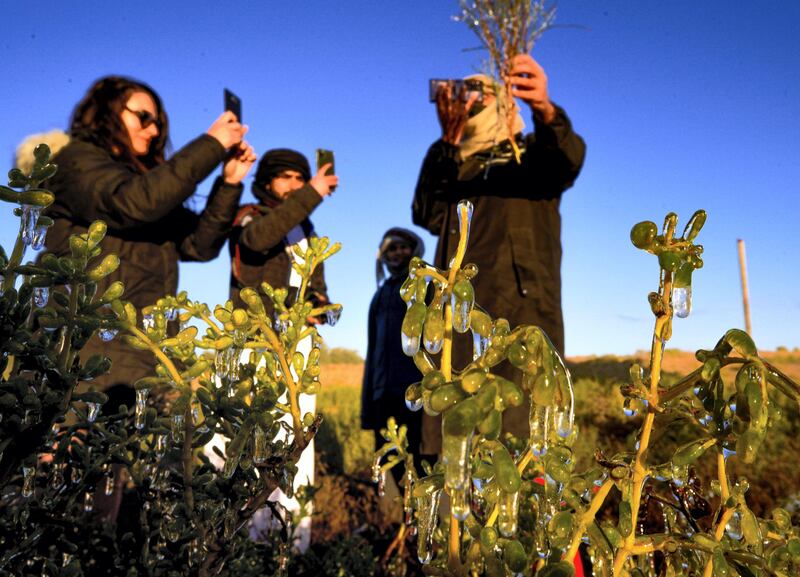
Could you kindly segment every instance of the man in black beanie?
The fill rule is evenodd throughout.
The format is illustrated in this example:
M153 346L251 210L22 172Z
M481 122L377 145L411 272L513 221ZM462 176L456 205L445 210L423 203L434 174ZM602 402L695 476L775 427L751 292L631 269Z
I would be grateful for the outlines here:
M322 166L312 179L308 161L301 153L288 149L274 149L265 153L260 160L252 186L252 191L259 203L242 206L236 217L229 244L232 263L230 282L230 296L236 307L245 307L238 294L243 287L258 287L265 281L275 288L292 287L292 245L304 242L315 234L309 216L338 183L337 175L324 175L329 165ZM327 302L326 289L321 264L310 280L310 299L317 304ZM265 298L264 303L269 313L273 311L272 303Z
M236 307L247 308L240 297L240 290L245 287L259 287L264 280L274 288L287 288L291 292L297 290L302 280L292 266L293 262L302 260L291 249L296 244L305 252L309 238L316 236L309 216L338 183L338 176L325 174L330 164L323 165L312 179L308 161L301 153L288 149L274 149L265 153L260 160L251 190L259 203L243 206L236 217L229 244L232 261L232 271L230 279L230 296ZM311 527L311 512L309 504L301 515L299 502L277 490L270 497L300 517L295 533L295 547L303 553L309 547ZM313 439L300 456L293 485L295 492L302 486L314 484L314 447ZM317 306L328 302L322 264L314 270L305 297ZM260 541L271 523L269 508L256 512L250 527L250 535ZM299 400L302 414L315 413L315 396L301 394ZM310 337L297 342L297 351L307 356L311 348ZM263 301L268 314L273 316L274 308L270 299L263 297ZM313 323L321 322L316 319L308 319ZM292 295L287 302L293 302Z

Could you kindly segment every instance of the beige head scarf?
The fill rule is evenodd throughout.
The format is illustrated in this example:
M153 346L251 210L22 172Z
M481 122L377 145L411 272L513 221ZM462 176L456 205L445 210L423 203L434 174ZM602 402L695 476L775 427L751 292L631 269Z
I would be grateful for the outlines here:
M516 111L513 128L513 134L510 134L505 118L506 101L502 94L495 99L495 105L488 106L467 121L459 147L459 156L461 160L465 160L476 153L489 148L505 140L510 140L516 134L524 130L525 124L519 112L518 107L514 104ZM496 85L489 76L481 74L466 77L471 80L480 80L484 86L484 93L495 95L497 90L502 93L502 85Z

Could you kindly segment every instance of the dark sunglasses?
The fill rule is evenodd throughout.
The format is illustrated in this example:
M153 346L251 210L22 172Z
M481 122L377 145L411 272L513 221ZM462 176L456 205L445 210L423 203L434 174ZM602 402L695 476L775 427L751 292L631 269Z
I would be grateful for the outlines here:
M154 124L160 131L161 127L161 124L157 117L153 115L153 114L146 110L134 110L126 106L125 109L132 113L137 117L140 123L142 129L146 129L150 126Z

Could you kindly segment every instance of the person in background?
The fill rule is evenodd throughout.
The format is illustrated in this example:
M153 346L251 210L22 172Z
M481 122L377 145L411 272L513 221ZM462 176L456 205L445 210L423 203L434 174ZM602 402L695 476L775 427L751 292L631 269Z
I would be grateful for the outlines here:
M513 58L509 77L504 80L513 87L513 96L523 101L531 110L534 132L523 135L525 123L517 110L511 130L506 121L506 107L504 87L494 85L487 76L471 76L483 84L482 102L475 94L453 94L446 84L437 93L437 109L442 135L429 149L422 165L412 205L413 222L439 237L434 264L445 270L457 247L459 230L456 206L464 198L475 206L469 242L463 263L476 263L480 272L473 281L477 302L495 318L506 318L512 327L522 324L540 325L563 355L564 334L561 304L561 219L559 208L562 193L572 186L582 167L585 154L585 142L574 132L565 111L550 100L547 78L541 66L527 53ZM518 436L528 436L528 406L505 410L504 429ZM423 450L438 453L441 449L441 419L424 416ZM455 339L452 364L458 371L472 360L472 344L465 339ZM522 374L505 361L494 370L501 376L520 382ZM513 138L522 152L520 162L516 161L511 143Z
M107 76L95 82L75 108L70 125L69 142L59 150L53 159L59 170L44 186L55 194L55 201L44 213L55 220L46 237L46 251L59 256L70 254L69 235L86 233L91 222L102 219L107 225L107 233L101 245L104 254L114 253L121 259L118 269L98 282L97 294L101 294L116 280L125 284L124 298L138 309L155 303L160 298L178 290L178 261L209 261L218 255L230 231L243 187L241 182L257 159L254 150L242 138L248 130L229 112L224 113L203 133L167 159L166 152L169 135L168 118L158 94L145 83L121 76ZM111 371L93 380L91 386L107 392L113 412L123 402L133 406L133 384L142 377L153 375L156 363L151 352L133 349L117 339L106 342L94 335L80 353L84 361L96 353L111 358ZM197 186L222 164L222 175L214 182L204 210L198 215L183 205L197 190ZM114 519L117 509L103 509Z
M291 247L298 246L304 253L308 246L308 239L316 235L310 215L338 184L338 176L325 174L330 165L326 163L312 178L308 161L300 152L289 149L274 149L265 153L259 163L251 190L259 203L243 206L238 212L230 238L229 247L231 259L230 296L236 307L247 308L238 294L243 287L260 287L262 282L267 282L274 288L289 288L291 293L286 302L291 303L301 283L300 275L292 268L292 262L303 262ZM310 503L303 512L297 499L288 497L277 488L269 500L278 500L289 512L301 518L295 529L295 547L303 553L310 545L311 517ZM294 479L295 494L300 487L314 484L314 445L313 440L303 452L297 464L298 469ZM306 296L316 307L329 302L321 263L312 274ZM251 536L259 540L272 525L271 512L266 508L256 513L250 528ZM300 394L300 414L315 413L315 396ZM307 357L312 345L310 336L299 343L296 350ZM268 297L263 299L268 315L274 314L274 305ZM311 318L308 322L318 324L321 319Z
M437 455L423 456L420 452L422 417L421 412L412 412L405 404L405 391L408 386L421 380L422 376L411 357L404 355L401 343L401 329L407 306L400 296L400 287L408 276L409 261L415 256L422 257L424 253L424 243L418 235L407 229L395 227L386 231L379 245L376 263L376 278L378 288L370 303L368 317L368 341L361 395L361 429L374 430L376 451L386 442L379 430L386 427L388 418L394 416L398 425L407 425L408 450L414 457L416 466L420 467L422 459L434 463ZM404 475L404 466L400 464L390 469L398 486Z

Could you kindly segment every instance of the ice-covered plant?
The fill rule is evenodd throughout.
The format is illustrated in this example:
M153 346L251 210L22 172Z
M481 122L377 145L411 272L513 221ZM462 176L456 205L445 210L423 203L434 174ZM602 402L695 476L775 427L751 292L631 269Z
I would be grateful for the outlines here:
M116 255L102 255L101 245L107 229L101 221L91 224L85 234L71 236L69 255L44 255L37 263L21 264L27 247L40 248L50 219L38 213L53 201L53 195L38 186L55 172L46 147L39 146L31 175L11 170L9 187L0 187L1 200L14 204L22 225L10 259L0 250L2 289L0 303L0 575L28 576L108 574L139 576L226 574L226 562L253 551L246 526L256 511L265 506L272 510L273 547L262 547L263 571L285 572L292 539L291 517L268 497L277 486L291 494L296 461L319 427L321 416L299 412L298 394L314 394L319 388L319 334L306 318L325 314L332 325L341 311L341 305L314 306L305 300L306 283L290 299L287 290L265 286L241 291L248 308L238 310L229 302L213 310L183 295L167 296L140 312L123 300L124 287L117 281L99 295L96 284L120 265ZM109 369L110 361L99 355L84 360L79 350L94 333L104 340L117 338L153 354L153 375L137 382L135 407L110 407L105 394L91 390L91 380ZM303 279L340 248L322 237L312 240L297 268ZM216 449L219 470L203 452L214 436L225 450ZM304 338L314 343L306 356L296 348ZM261 296L272 300L276 316L267 315ZM111 514L122 501L119 517Z
M415 259L401 293L408 305L402 336L406 354L412 355L425 377L407 390L408 407L442 415L443 448L440 462L419 479L406 449L405 431L391 421L385 432L387 443L376 455L375 478L402 459L407 463L404 496L407 525L417 531L417 553L428 575L572 575L581 543L587 543L586 556L597 576L725 575L790 576L800 570L800 530L785 509L775 509L771 519L758 519L747 505L747 479L731 482L726 467L729 457L753 463L772 421L780 416L775 394L800 401L800 387L759 356L750 336L738 329L728 331L713 349L696 353L703 366L668 388L660 380L664 343L671 337L673 316L689 316L693 272L702 266L702 247L693 243L707 218L703 211L696 212L680 237L675 237L677 215L668 214L661 234L653 222L640 223L630 232L634 245L658 256L661 273L658 291L649 295L650 307L656 318L649 370L633 365L630 383L622 385L626 413L644 415L632 450L606 458L598 448L596 466L586 471L575 471L572 448L578 439L573 422L571 377L544 333L536 327L521 326L512 330L503 319L493 320L475 305L470 279L478 272L474 265L462 265L468 239L472 207L465 201L459 204L461 238L449 270L444 272ZM530 436L524 440L501 434L501 412L526 401L530 404ZM655 429L690 431L690 442L670 449L666 461L652 458ZM475 352L472 362L459 370L451 366L452 341L462 333L471 333ZM708 452L717 462L717 479L705 491L690 466ZM491 373L493 367L505 359L520 371L522 387ZM620 499L613 521L599 519L612 491ZM726 386L721 368L739 367L733 385ZM439 519L439 500L446 493L450 514Z

